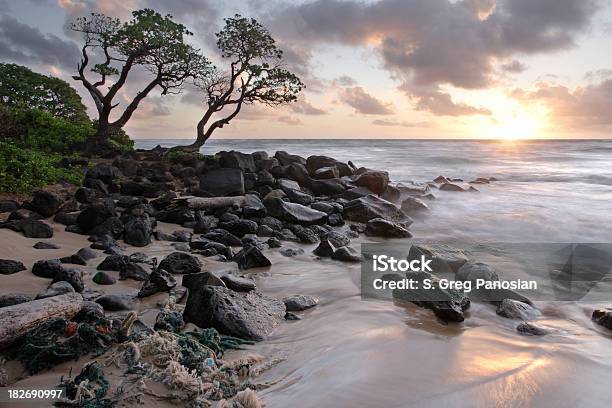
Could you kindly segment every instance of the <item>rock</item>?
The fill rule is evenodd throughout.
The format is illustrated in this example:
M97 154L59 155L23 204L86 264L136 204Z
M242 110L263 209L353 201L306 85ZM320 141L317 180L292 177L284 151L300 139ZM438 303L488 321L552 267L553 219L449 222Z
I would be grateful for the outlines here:
M58 249L62 248L58 245L50 242L38 241L40 242L35 243L33 246L34 249Z
M448 182L441 185L440 185L439 189L443 191L463 192L466 191L464 188L458 185L453 183Z
M321 211L329 215L330 214L334 213L336 209L332 204L326 202L320 201L312 204L311 207L312 208L316 210Z
M110 255L104 259L97 267L98 270L107 271L120 271L124 265L126 265L129 261L129 257L124 255Z
M10 213L8 218L6 219L9 221L26 220L28 219L39 220L43 218L41 215L36 212L23 208L21 208Z
M332 257L332 256L336 250L336 249L328 240L324 239L322 239L319 245L311 252L317 256L322 257Z
M368 221L366 227L365 234L369 236L383 237L388 238L408 238L413 236L408 230L398 223L386 220L382 218L375 218Z
M302 319L302 318L294 313L290 312L286 312L284 319L288 321L297 321Z
M31 301L33 300L33 297L30 295L19 293L14 293L10 294L6 294L0 295L0 308L19 304Z
M328 225L335 227L345 225L345 223L343 219L341 214L332 214L328 216Z
M320 196L333 196L344 193L346 189L342 182L337 179L326 179L324 180L312 179L309 184L309 188L315 195Z
M176 224L181 225L192 222L196 222L196 218L193 212L188 208L181 205L171 205L165 209L157 212L155 216L158 221Z
M271 263L267 257L255 246L249 245L251 246L246 246L234 256L233 261L238 264L239 269L243 270L258 267L264 267L271 266Z
M274 156L282 166L285 166L289 165L293 163L298 163L304 165L306 165L306 159L300 156L296 155L292 155L284 151L277 151Z
M81 310L74 316L73 320L77 322L87 321L91 321L93 319L100 318L105 316L104 309L101 305L95 302L91 301L84 301Z
M340 173L337 167L333 166L331 167L324 167L320 168L315 171L313 176L318 179L334 179L340 177Z
M289 312L303 311L315 307L319 303L319 299L316 297L308 295L293 295L283 298L286 309Z
M52 227L44 222L39 220L28 219L26 220L20 221L20 229L24 236L28 238L49 238L53 237L53 231Z
M497 314L503 317L514 319L529 320L536 318L539 314L539 312L531 306L525 303L518 301L510 299L504 299L498 307L496 311Z
M53 283L63 281L67 282L72 286L75 291L80 293L84 290L83 275L83 271L76 269L62 269L58 271L53 279Z
M131 300L125 296L114 294L106 294L96 298L95 302L101 305L105 310L112 311L118 311L129 310L132 308L132 304Z
M468 260L468 259L462 250L443 244L420 245L411 245L407 259L409 260L420 259L423 254L426 258L432 260L430 266L433 272L438 274L445 273L456 273Z
M120 280L132 279L138 281L145 281L149 279L149 273L144 267L137 263L132 262L128 262L121 266L119 277Z
M0 213L10 212L15 211L20 207L19 203L13 200L0 200Z
M83 182L83 187L90 188L99 192L99 195L104 196L108 196L109 192L107 187L105 183L101 180L92 178L86 178Z
M283 256L289 257L292 257L303 254L304 252L305 251L301 248L287 248L280 250L280 252Z
M150 244L153 231L153 223L147 214L138 217L130 216L125 223L124 241L128 244L138 247L143 247Z
M22 262L12 260L4 259L0 259L0 275L8 275L16 273L27 269Z
M251 194L246 194L242 207L243 215L247 218L260 217L264 217L267 215L267 211L264 205L258 196Z
M97 165L87 170L85 177L87 179L98 179L107 184L111 184L113 180L119 176L119 172L117 168L111 165L105 164L97 164Z
M409 272L405 275L407 279L412 279L417 283L418 289L396 289L392 291L393 298L404 301L409 301L421 307L431 309L438 318L446 322L461 322L465 320L464 313L470 306L470 299L461 291L450 289L444 289L440 288L439 279L435 276L427 272ZM432 287L429 289L425 289L423 283L426 279L430 281ZM400 279L402 276L397 275Z
M148 279L143 285L136 296L140 298L150 296L156 293L169 291L177 285L175 278L166 271L160 268L156 268L151 274Z
M314 244L319 242L320 240L319 236L315 232L309 228L302 227L298 225L291 227L295 235L301 243L310 244Z
M545 335L550 333L550 330L541 326L532 323L526 322L522 322L517 325L516 329L519 333L523 335L536 336L540 336Z
M209 272L200 272L198 273L184 275L182 279L182 286L183 286L189 289L190 293L195 293L201 290L205 286L218 286L225 287L224 281L215 275Z
M87 263L84 259L77 254L74 254L69 256L63 257L59 259L61 263L66 264L72 264L85 266Z
M305 193L298 190L287 190L286 192L287 196L291 202L299 204L306 206L310 205L314 200L314 198L310 195Z
M82 248L78 250L76 254L86 261L96 258L99 254L97 252L89 248Z
M239 152L235 151L223 151L216 154L220 157L219 161L222 168L228 168L239 169L243 171L253 172L257 171L254 159L252 155Z
M324 224L327 218L327 214L299 204L293 203L288 203L278 198L271 197L264 199L264 203L270 215L284 220L293 224L309 225L314 224Z
M130 177L138 175L141 170L141 165L137 160L126 158L118 157L113 161L112 165L118 169L125 176Z
M108 235L116 239L118 239L123 235L124 231L124 225L118 217L114 216L108 218L87 232L91 235L95 235L99 236Z
M120 192L125 195L134 196L143 196L149 198L155 198L161 195L169 190L168 186L162 182L151 182L147 181L139 182L129 180L121 182Z
M86 233L93 229L104 222L109 218L116 216L113 200L103 199L95 202L84 209L77 217L77 224L82 231Z
M75 199L80 203L86 204L90 204L94 202L97 198L97 190L91 188L83 187L79 187L76 191L74 195Z
M256 289L256 285L254 281L250 279L245 278L229 274L221 277L221 279L229 289L238 292L246 292L251 291Z
M243 173L240 169L226 168L221 168L223 169L212 170L200 177L200 188L205 191L209 192L213 196L217 197L230 196L235 196L244 195L245 189Z
M390 202L395 203L400 200L401 196L401 190L397 187L396 186L388 185L381 197L382 198Z
M221 243L228 246L242 246L242 241L237 237L226 230L218 228L201 236L204 238L213 241Z
M258 224L252 220L244 219L240 219L235 221L220 223L219 227L226 230L237 237L241 237L247 234L254 234L257 232Z
M354 180L354 184L358 186L367 188L376 194L380 195L385 191L388 185L389 181L389 176L387 172L372 170L368 170L361 174Z
M344 208L342 215L346 219L353 221L366 223L368 221L375 218L381 218L395 222L405 220L407 217L403 211L393 204L374 195L369 195L348 202Z
M189 254L182 252L173 252L163 259L158 266L159 269L163 269L172 274L189 274L198 273L201 271L202 265L199 259Z
M410 215L416 214L424 212L429 212L429 208L421 199L414 197L408 197L405 198L402 202L401 206L401 210L407 214Z
M62 205L62 201L56 195L46 191L38 190L33 193L31 204L32 208L33 209L40 214L45 218L47 218L57 213Z
M103 271L98 271L94 276L92 279L96 284L103 285L112 285L116 283L117 281L113 276Z
M352 170L347 164L340 162L333 158L325 156L309 156L306 161L306 167L308 171L311 175L316 176L317 171L323 168L335 167L338 170L339 176L349 176L353 174Z
M77 212L70 213L62 212L58 212L55 216L53 220L57 223L67 226L76 226L79 213Z
M486 281L499 281L499 277L494 268L487 264L480 262L467 262L458 269L456 273L456 280L465 281L470 281L475 284L478 279L483 279Z
M52 260L41 260L36 262L32 267L32 273L37 276L44 278L52 279L59 273L64 269L61 264L59 260L56 259Z
M72 285L65 281L60 281L53 283L46 289L42 292L37 295L35 299L42 299L69 293L74 293L75 291Z
M269 248L278 248L282 246L281 242L277 238L273 237L270 237L266 242Z
M331 257L332 259L344 262L352 262L354 263L361 262L362 258L360 254L354 249L350 247L345 246L343 247L337 248L334 252Z
M599 325L604 327L612 331L612 309L595 309L592 314L592 320Z
M259 225L257 229L256 234L261 237L273 237L274 235L274 230L270 227L266 225Z
M277 327L284 317L286 311L283 303L276 299L270 298L255 291L243 292L235 292L227 288L219 286L203 286L194 290L190 290L184 313L184 320L203 328L215 328L221 333L249 340L259 341L264 339Z

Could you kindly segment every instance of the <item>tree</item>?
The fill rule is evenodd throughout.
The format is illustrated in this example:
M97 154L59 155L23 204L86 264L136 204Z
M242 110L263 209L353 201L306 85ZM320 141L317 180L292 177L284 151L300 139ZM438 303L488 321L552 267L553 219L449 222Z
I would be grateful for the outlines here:
M217 35L217 46L223 59L230 59L229 72L223 72L217 68L212 69L210 75L196 79L195 83L204 94L206 109L197 126L197 139L192 145L178 147L179 150L196 151L208 140L215 130L221 128L237 116L244 104L261 103L270 106L276 106L296 101L298 96L304 85L298 77L283 67L283 54L267 29L254 19L248 19L236 14L233 18L227 18L223 29Z
M209 61L196 49L185 42L185 37L191 35L184 25L174 22L171 15L164 16L150 9L133 11L133 19L124 23L103 14L93 13L88 17L80 17L71 25L74 31L82 33L84 41L81 61L78 65L78 74L72 78L81 82L91 96L98 112L98 124L96 133L87 143L86 149L90 154L97 149L108 145L108 140L111 135L120 131L129 120L142 100L155 88L160 88L162 95L180 92L186 80L206 76L210 66ZM141 68L149 74L146 84L133 98L117 116L116 120L111 120L111 112L120 104L114 101L119 92L127 83L129 74L136 68ZM102 62L94 64L88 73L90 55L97 52ZM112 75L117 77L113 83L107 85L107 81ZM96 75L96 80L89 79L90 72Z
M65 119L74 123L89 123L89 118L80 97L74 88L61 79L40 74L32 71L26 67L14 64L2 64L0 66L0 103L10 108L18 110L27 110L36 109L47 112L57 118Z

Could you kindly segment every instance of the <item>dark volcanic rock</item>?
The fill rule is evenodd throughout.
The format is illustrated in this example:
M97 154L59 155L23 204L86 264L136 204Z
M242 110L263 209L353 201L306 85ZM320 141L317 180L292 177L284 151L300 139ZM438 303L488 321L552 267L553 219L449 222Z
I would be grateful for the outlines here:
M301 248L287 248L280 250L280 252L283 256L289 257L292 257L303 254L304 252L305 251Z
M257 171L254 159L252 155L239 152L235 151L231 151L227 152L224 151L217 154L220 156L220 163L221 167L228 168L239 169L243 171L253 172Z
M366 225L365 233L369 236L373 236L389 238L407 238L413 235L403 226L396 222L386 220L382 218L375 218L368 221Z
M316 255L320 257L331 257L337 249L327 240L323 238L317 248L315 248L312 252Z
M330 179L320 180L314 179L310 181L308 188L316 195L319 196L333 196L344 193L346 189L342 183L337 179Z
M197 273L184 275L182 279L182 286L188 288L190 292L198 292L202 287L207 286L220 286L225 287L225 282L215 275L209 272L201 272Z
M97 252L89 248L82 248L78 250L76 254L86 261L96 258L99 254Z
M348 202L344 208L342 216L348 220L365 223L370 220L376 218L381 218L395 222L405 220L407 217L403 211L393 204L374 195L369 195Z
M604 327L612 331L612 309L595 309L592 314L592 320L599 325Z
M86 204L90 204L92 203L96 200L97 196L97 190L85 187L79 187L76 191L74 195L75 199L80 203Z
M327 231L322 236L322 240L327 240L336 248L344 246L348 246L350 243L350 238L343 233L336 231Z
M117 168L111 165L103 164L97 164L97 165L87 170L85 177L87 179L98 179L106 184L110 184L113 180L119 176L119 173Z
M256 246L250 245L246 246L234 256L233 261L237 263L240 269L248 269L258 267L263 267L270 266L271 262Z
M83 275L83 271L76 269L63 269L58 271L53 279L53 283L64 281L69 283L73 287L75 291L80 293L84 290Z
M395 289L392 293L394 299L405 301L409 301L421 307L431 309L437 317L444 321L457 322L462 322L465 318L463 312L469 308L470 304L470 299L463 292L452 289L444 289L440 288L439 279L435 276L427 272L407 272L405 278L412 279L418 283L418 289ZM428 279L432 287L425 290L423 282ZM397 275L400 280L402 275Z
M65 281L59 281L54 283L53 283L46 289L42 292L37 295L35 299L42 299L60 295L70 293L74 293L75 291L72 285Z
M330 167L324 167L319 169L315 171L314 176L315 178L320 179L334 179L340 177L340 174L338 169L334 166Z
M201 176L200 181L200 189L208 192L213 196L235 196L244 195L245 189L243 173L240 169L226 168L213 170Z
M153 231L153 223L147 214L143 214L142 216L130 216L125 223L124 241L128 244L138 247L142 247L150 244Z
M531 320L537 317L539 313L536 309L529 305L525 303L518 301L510 299L504 299L498 307L496 311L497 314L503 317L514 319L527 320Z
M232 234L236 235L237 237L241 237L247 234L253 234L257 232L257 223L251 220L245 219L242 219L234 221L219 223L219 227L226 230Z
M358 186L367 188L376 194L382 194L386 189L388 185L389 181L389 176L387 172L372 170L368 170L361 174L355 179L354 184Z
M57 213L53 219L55 222L66 226L76 226L79 213L80 212L72 212L70 213L62 212L61 211Z
M81 256L77 254L74 254L69 256L63 257L59 259L61 263L66 264L72 264L85 266L87 263Z
M259 197L253 194L246 194L242 209L244 217L248 218L259 217L265 217L267 213L266 209Z
M44 222L39 220L27 219L28 220L19 221L20 225L20 229L24 236L28 238L51 238L53 235L53 231L52 227L48 224Z
M336 249L332 255L331 258L335 260L346 262L352 262L354 263L361 262L362 258L360 254L354 249L350 247L345 246Z
M294 224L308 225L315 224L324 224L327 218L327 214L299 204L292 203L288 203L279 198L270 197L265 199L264 202L269 214L273 216Z
M87 207L77 216L77 224L82 231L86 233L93 229L97 226L101 224L109 218L116 216L113 200L104 199L103 200L99 200Z
M32 198L31 205L34 210L46 218L56 214L59 210L62 204L62 200L60 199L54 194L44 191L40 190L34 192Z
M456 184L452 183L443 183L439 188L440 190L445 191L462 192L466 191L464 188Z
M259 341L264 339L279 325L285 314L285 305L278 300L263 295L255 291L243 292L235 292L224 287L216 286L205 286L190 291L184 313L185 322L191 322L202 328L212 327L225 334L245 339Z
M120 238L124 232L124 225L118 217L113 216L106 219L100 224L96 226L92 229L87 232L91 235L96 235L100 236L107 235L111 236L116 239Z
M421 199L414 197L406 197L402 202L401 206L401 210L405 212L406 214L411 215L420 213L425 212L429 212L429 208Z
M226 230L219 228L202 235L202 237L209 240L221 243L228 246L242 246L242 241L237 237Z
M161 261L158 268L165 270L173 274L191 274L201 272L202 265L199 259L189 254L182 252L173 252Z
M132 307L132 303L131 299L126 296L119 295L115 294L107 294L96 298L95 302L99 304L106 310L111 311L115 311L130 310Z
M182 225L186 223L196 221L194 214L190 209L184 206L178 205L171 205L165 209L157 212L156 217L158 221Z
M229 274L221 277L221 279L229 289L238 292L246 292L257 289L254 280Z
M138 281L145 281L149 279L149 273L144 267L137 263L131 262L127 262L126 264L122 265L120 270L119 277L120 280L131 279Z
M112 285L116 283L117 281L113 276L103 271L98 271L94 276L92 279L96 284L103 285Z
M34 249L59 249L62 248L58 245L50 242L40 241L36 243L33 246Z
M44 278L52 279L60 272L64 269L61 264L59 260L55 259L51 260L41 260L36 262L32 267L32 273L37 276Z
M0 259L0 275L8 275L16 273L22 271L27 269L24 264L18 261L11 260L5 259Z
M169 291L177 285L175 278L168 272L160 268L156 268L149 277L148 281L145 282L136 296L140 298L150 296L156 293Z
M308 295L292 295L282 299L288 312L302 311L315 307L319 303L319 299L316 297Z
M407 259L410 260L419 259L423 255L432 260L430 267L434 273L453 273L458 271L468 260L468 259L462 250L443 244L433 244L431 245L411 245Z
M133 196L142 196L150 198L155 198L161 195L169 190L168 186L162 182L148 182L150 181L138 182L129 180L121 183L121 187L120 190L121 194Z
M0 213L11 212L16 210L20 208L19 203L13 200L0 200Z
M309 156L306 161L306 167L309 173L314 176L316 175L318 170L325 168L335 167L338 171L340 176L349 176L353 174L352 170L347 164L340 162L333 158L325 156Z
M109 271L120 271L123 266L129 262L129 257L124 255L108 255L97 267L98 270Z
M546 328L532 323L526 322L522 322L517 325L516 329L519 333L523 335L534 336L540 336L548 334L552 331Z
M25 294L19 293L13 293L11 294L6 294L0 295L0 308L28 302L34 299L33 296Z

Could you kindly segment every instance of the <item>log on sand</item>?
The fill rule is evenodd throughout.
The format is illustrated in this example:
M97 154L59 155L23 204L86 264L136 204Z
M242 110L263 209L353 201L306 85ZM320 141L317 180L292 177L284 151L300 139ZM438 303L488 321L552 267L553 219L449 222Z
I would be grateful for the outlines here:
M31 330L36 328L48 320L54 318L63 318L70 319L80 311L83 305L83 299L81 295L77 293L70 293L37 300L31 301L11 306L0 308L0 349L9 345Z
M243 196L235 196L231 197L181 197L174 200L178 201L182 201L187 203L187 205L190 209L197 210L216 209L230 207L235 205L240 206L244 205L245 197Z

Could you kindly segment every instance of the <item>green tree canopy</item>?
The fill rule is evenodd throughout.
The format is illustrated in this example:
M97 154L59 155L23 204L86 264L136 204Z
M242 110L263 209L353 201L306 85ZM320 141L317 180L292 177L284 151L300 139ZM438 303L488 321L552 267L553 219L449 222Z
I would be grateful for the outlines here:
M47 112L56 117L68 120L75 123L82 123L90 121L78 92L66 82L59 78L48 76L34 72L28 68L21 65L0 63L0 102L7 107L18 109L36 109Z

